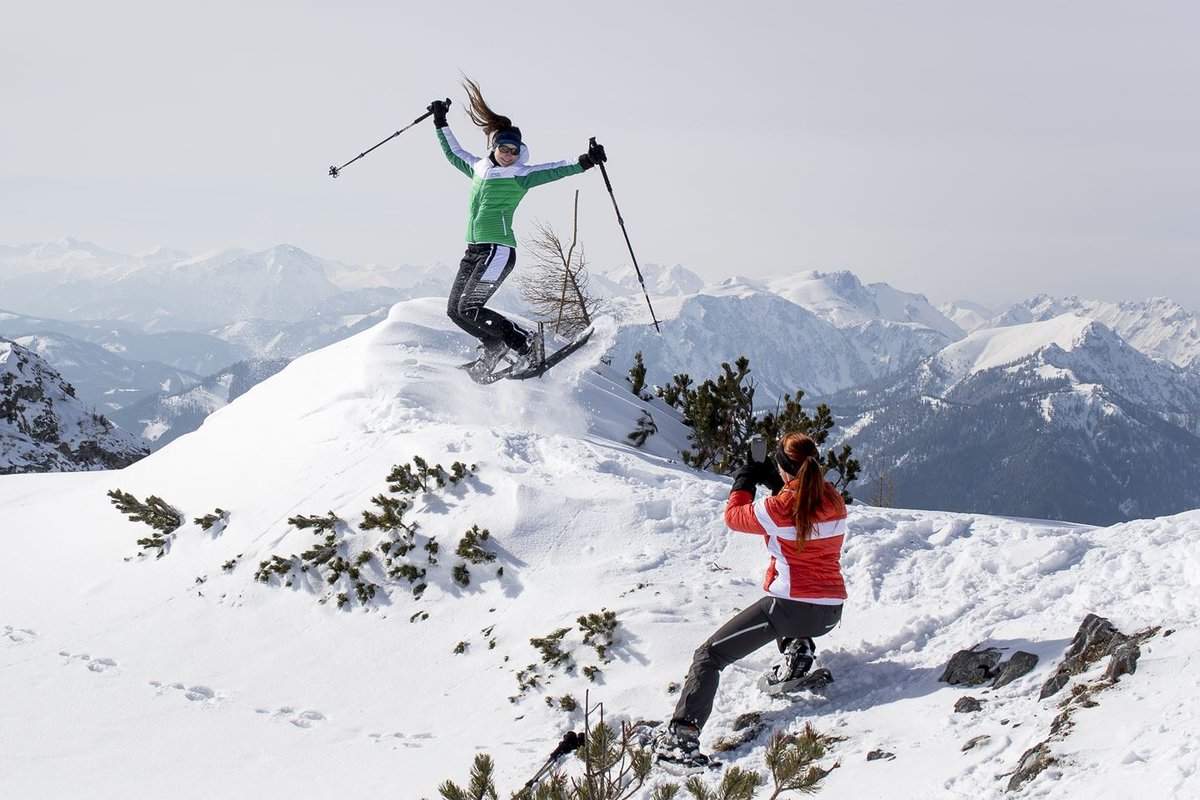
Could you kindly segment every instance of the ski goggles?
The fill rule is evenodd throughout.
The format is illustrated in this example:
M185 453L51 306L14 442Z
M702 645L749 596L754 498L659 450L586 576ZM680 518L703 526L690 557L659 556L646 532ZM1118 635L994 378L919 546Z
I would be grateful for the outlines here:
M520 146L516 147L509 145L503 144L497 146L496 150L503 154L510 155L519 155L520 151Z

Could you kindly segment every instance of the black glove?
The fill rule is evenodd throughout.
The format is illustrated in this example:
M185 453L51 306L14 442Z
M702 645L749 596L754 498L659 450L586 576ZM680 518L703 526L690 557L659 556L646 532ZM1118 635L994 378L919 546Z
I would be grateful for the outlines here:
M448 126L447 118L447 114L452 101L448 98L444 100L435 100L427 107L427 111L432 112L434 121L435 127L440 129Z
M733 474L734 481L731 491L749 491L753 496L756 492L756 486L758 482L756 478L757 465L752 462L747 462L740 467Z
M607 160L603 145L592 143L586 153L580 156L578 160L580 165L585 171Z
M769 489L772 495L776 494L783 488L785 484L772 458L769 455L766 461L754 463L753 466L755 469L754 476L756 481Z

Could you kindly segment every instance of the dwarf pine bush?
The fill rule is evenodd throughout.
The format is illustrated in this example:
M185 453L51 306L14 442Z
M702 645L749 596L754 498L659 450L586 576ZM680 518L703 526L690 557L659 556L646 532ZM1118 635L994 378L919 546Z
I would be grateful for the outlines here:
M358 601L363 607L398 584L406 584L414 599L420 599L431 581L429 572L437 567L442 547L434 536L425 537L413 515L415 496L462 482L477 468L455 461L448 470L415 455L410 464L395 465L387 476L387 490L371 498L371 507L363 511L356 530L331 511L323 516L297 515L287 521L301 530L311 530L318 538L304 552L285 557L276 554L260 562L255 579L270 584L278 577L284 585L291 586L304 574L311 585L328 587L320 602L335 599L340 608ZM461 586L469 586L472 577L466 563L481 564L496 560L497 555L484 547L491 533L475 524L462 538L455 552L465 561L449 569L449 579ZM367 542L363 542L365 532L379 532Z
M569 767L570 776L558 765L533 786L527 786L510 795L510 800L627 800L647 796L641 793L653 771L653 756L630 726L624 725L619 733L602 721L589 728ZM776 800L788 792L812 794L819 790L821 781L837 764L827 770L814 763L827 754L827 744L840 740L817 733L809 724L801 735L773 734L764 759L774 784L768 798ZM735 766L725 769L718 783L711 785L700 776L691 776L682 786L669 780L650 788L649 800L752 800L757 790L766 784L766 778L758 771ZM489 754L476 754L466 788L448 780L438 786L442 800L498 800L500 795L495 784L495 763Z
M223 529L229 518L229 512L217 507L212 513L193 519L194 524L206 531L212 530L216 525L221 524Z
M814 440L820 450L836 423L827 404L818 405L814 415L809 415L801 406L804 390L797 389L795 396L785 393L772 411L755 412L755 386L749 378L751 370L749 359L742 355L732 365L722 362L720 374L697 385L688 374L677 374L668 386L656 388L656 394L668 404L682 413L684 423L692 429L688 436L693 448L680 454L684 462L694 467L728 475L745 462L750 436L761 434L770 442L777 442L782 434L793 431L804 433ZM827 477L842 493L847 502L852 500L847 487L857 478L860 466L847 445L839 451L829 450L819 460ZM643 432L639 421L639 429L628 435L639 447L650 434Z
M616 613L602 608L601 613L594 613L581 616L577 619L579 627L584 633L583 644L592 646L595 650L602 663L608 663L611 659L608 654L608 650L613 645L616 630L619 624Z
M156 558L161 558L169 550L169 543L178 528L182 526L184 519L182 514L159 497L151 495L144 501L138 501L136 497L119 489L106 492L112 503L131 521L144 523L156 531L154 534L137 540L137 544L142 547L144 553L156 552Z

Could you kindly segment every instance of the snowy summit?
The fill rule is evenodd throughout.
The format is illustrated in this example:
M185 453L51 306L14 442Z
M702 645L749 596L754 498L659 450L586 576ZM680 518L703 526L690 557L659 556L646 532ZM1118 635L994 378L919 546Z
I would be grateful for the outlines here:
M591 344L539 380L477 386L456 366L471 357L473 343L451 325L438 298L399 302L384 323L302 358L210 416L201 428L121 471L0 477L0 532L9 563L0 591L0 796L18 798L374 796L434 798L445 779L465 786L476 754L491 754L501 798L534 775L564 733L602 718L611 725L669 715L694 649L733 612L758 599L767 557L760 538L726 531L721 518L730 482L678 463L687 431L668 409L633 396L620 369L599 362L618 332L600 324ZM842 625L817 642L817 662L836 678L825 690L785 700L762 695L756 683L777 654L764 651L726 669L701 745L734 767L761 772L770 731L814 729L831 738L820 795L833 798L1200 797L1200 642L1194 586L1200 563L1200 512L1103 528L976 515L875 508L853 503L842 560L849 596ZM1088 666L1059 693L1040 700L1085 616L1095 613L1141 642L1136 671L1106 682L1104 660ZM957 651L988 648L1037 656L1034 670L999 688L953 686L938 680ZM180 527L160 534L118 512L108 494L116 490L178 510ZM659 428L639 450L625 437L648 411ZM735 722L757 711L763 731L737 740ZM586 621L610 620L609 640L586 637ZM637 797L676 777L656 770ZM1043 770L1013 776L1039 752ZM576 776L582 765L571 755L559 767ZM977 711L955 711L967 695L978 699Z

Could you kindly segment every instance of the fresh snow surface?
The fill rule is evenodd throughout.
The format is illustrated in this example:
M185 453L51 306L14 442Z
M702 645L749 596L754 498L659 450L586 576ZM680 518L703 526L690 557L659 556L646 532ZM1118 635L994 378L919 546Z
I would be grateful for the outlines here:
M453 365L471 356L471 343L445 320L439 299L399 303L380 326L300 359L208 419L202 428L121 472L0 476L0 533L7 564L0 592L0 798L434 797L446 778L465 786L476 753L493 755L502 799L525 784L568 728L581 729L582 717L546 705L566 693L602 705L607 722L669 715L694 648L738 609L756 600L767 557L760 538L727 532L720 519L730 482L683 467L670 457L686 433L666 411L652 408L659 430L640 451L624 438L644 409L616 371L597 364L616 331L602 324L595 342L539 380L478 387ZM819 661L837 676L825 694L791 701L764 697L755 683L775 655L769 648L727 669L702 744L709 748L744 711L759 710L774 730L800 730L805 723L842 738L825 763L839 762L819 796L835 798L1183 798L1200 796L1200 637L1193 624L1200 611L1200 512L1101 529L1020 519L864 507L853 504L843 562L850 594L842 626L819 641ZM488 528L503 576L478 566L465 590L431 569L430 587L419 602L397 586L368 610L319 603L324 587L263 585L252 578L259 561L307 549L315 538L287 524L289 516L336 513L354 527L393 467L418 455L447 466L456 460L478 466L466 483L417 497L409 518L440 540L447 573L456 537L473 524ZM1047 737L1062 695L1040 702L1037 695L1087 613L1106 615L1126 634L1159 624L1176 632L1144 643L1139 668L1075 715L1075 728L1052 751L1061 760L1016 795L1004 795L1007 776L1026 750ZM518 699L517 671L540 661L530 642L602 609L616 611L621 627L597 682L545 668L543 686ZM936 681L950 656L975 644L1030 651L1041 658L1036 671L1000 690L960 689ZM189 519L162 559L134 558L147 527L125 520L104 494L112 488L167 499ZM726 761L762 772L763 738L724 755ZM575 629L564 641L580 667L600 662ZM219 507L231 512L227 526L206 533L189 521ZM968 693L985 701L981 713L955 714L953 704ZM894 760L866 761L873 750L892 752Z

